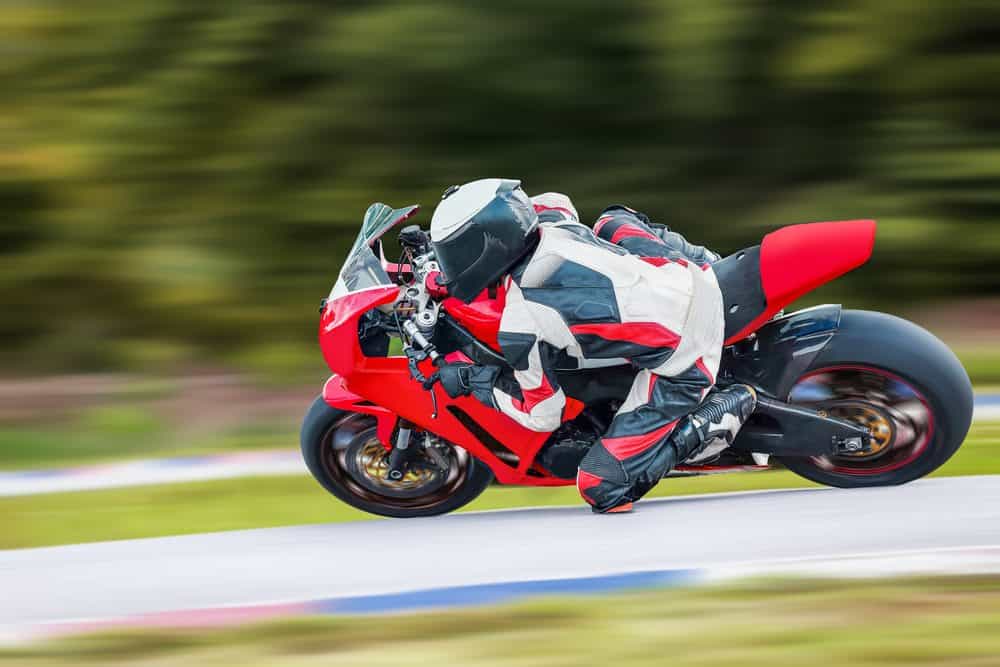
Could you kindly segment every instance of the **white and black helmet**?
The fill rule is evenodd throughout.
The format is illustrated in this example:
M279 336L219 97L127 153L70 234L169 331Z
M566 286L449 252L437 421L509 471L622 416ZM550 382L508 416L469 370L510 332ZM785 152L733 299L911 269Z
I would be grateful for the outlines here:
M521 188L518 180L493 178L479 180L448 188L432 216L430 231L431 241L450 294L467 302L496 281L522 258L531 249L538 218L530 199Z

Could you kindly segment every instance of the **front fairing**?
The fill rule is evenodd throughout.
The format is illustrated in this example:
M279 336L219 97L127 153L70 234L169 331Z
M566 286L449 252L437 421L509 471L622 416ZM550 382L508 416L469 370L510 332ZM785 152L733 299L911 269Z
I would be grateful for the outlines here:
M417 207L396 210L377 203L371 207L322 313L319 332L320 345L327 364L336 375L323 395L334 408L376 415L379 421L378 433L383 444L387 444L397 419L404 419L418 429L435 433L443 440L465 449L491 469L499 481L509 484L560 485L573 483L537 470L534 464L537 454L550 434L529 431L507 416L469 396L452 399L437 389L436 400L411 376L407 359L402 356L365 356L359 341L359 321L365 314L377 308L389 313L402 288L391 280L379 241L385 233L412 215ZM435 371L429 360L420 363L420 370L427 376ZM484 313L485 326L494 320ZM567 409L567 417L576 416L572 409Z
M359 367L362 357L358 339L358 321L364 313L377 307L389 308L398 296L400 288L390 277L386 269L387 264L381 251L381 238L390 230L416 213L419 207L411 206L397 210L377 202L367 209L360 231L346 258L325 306L321 320L319 336L324 357L332 370L346 377Z
M330 294L331 301L351 293L375 287L394 284L386 270L386 262L381 251L381 239L388 231L411 217L419 210L419 206L413 205L396 210L382 203L374 203L367 210L359 233L343 265L337 280Z
M346 294L328 301L321 318L319 334L320 346L326 362L330 369L341 376L347 378L362 367L364 358L358 339L358 322L363 315L374 308L391 305L398 298L399 287L394 285L377 286Z

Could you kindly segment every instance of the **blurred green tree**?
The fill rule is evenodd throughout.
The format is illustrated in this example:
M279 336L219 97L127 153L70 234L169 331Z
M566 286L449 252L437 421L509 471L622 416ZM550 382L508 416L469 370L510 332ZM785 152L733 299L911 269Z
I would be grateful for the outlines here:
M751 244L777 225L819 219L877 217L882 225L875 265L836 288L857 303L995 293L1000 287L1000 122L1000 5L973 0L923 1L577 0L573 2L383 1L9 0L0 5L0 343L4 368L14 371L102 368L195 360L279 365L313 357L315 302L325 293L368 202L434 204L445 185L490 175L522 177L528 190L568 192L588 219L608 203L624 201L723 251Z

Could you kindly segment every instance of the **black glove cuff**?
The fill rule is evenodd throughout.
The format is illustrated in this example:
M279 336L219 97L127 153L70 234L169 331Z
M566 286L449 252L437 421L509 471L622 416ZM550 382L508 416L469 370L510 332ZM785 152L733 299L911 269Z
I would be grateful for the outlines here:
M493 394L493 389L500 371L500 367L490 366L470 366L468 369L468 376L471 394L481 402L489 407L496 408L496 404Z

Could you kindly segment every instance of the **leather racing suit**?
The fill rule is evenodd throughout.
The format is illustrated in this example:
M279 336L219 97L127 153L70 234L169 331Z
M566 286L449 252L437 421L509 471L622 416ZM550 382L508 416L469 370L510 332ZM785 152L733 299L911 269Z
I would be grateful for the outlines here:
M507 293L498 339L503 354L513 368L521 396L493 387L496 407L522 425L538 432L558 429L566 402L554 371L557 358L569 356L583 366L592 360L622 359L638 368L632 387L605 434L591 447L578 468L577 484L580 495L598 511L606 511L637 499L653 487L678 460L667 440L681 419L696 410L715 383L724 339L723 298L710 264L718 257L701 247L689 245L679 234L652 227L644 216L622 206L609 207L599 218L593 230L580 223L575 207L566 195L548 193L531 198L540 221L538 246L503 280Z

